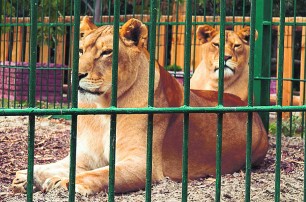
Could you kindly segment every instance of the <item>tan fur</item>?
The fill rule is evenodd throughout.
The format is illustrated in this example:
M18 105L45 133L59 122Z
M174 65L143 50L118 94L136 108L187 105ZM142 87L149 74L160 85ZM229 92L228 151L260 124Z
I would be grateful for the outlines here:
M87 34L93 30L94 30L98 28L95 24L91 22L90 18L88 16L84 16L81 22L80 23L80 34L83 36L81 36L82 38L85 33L85 35Z
M86 195L92 194L102 191L107 191L109 175L109 157L110 115L89 115L87 116L79 116L78 121L76 177L76 192ZM117 107L122 108L142 108L148 106L149 61L147 52L142 48L142 44L147 36L147 30L141 22L134 18L124 24L120 32L119 48L118 85ZM104 108L110 106L111 94L112 47L113 39L113 30L111 26L103 26L86 35L84 39L83 54L80 58L79 65L80 81L79 86L84 90L79 90L79 107L92 108ZM145 185L146 174L147 128L148 114L117 114L116 143L115 192L120 193L143 189ZM153 164L152 179L154 183L168 176L175 180L181 180L182 150L183 114L154 114L153 129ZM189 135L189 178L194 179L211 175L215 175L216 149L216 114L206 113L190 114ZM245 161L247 113L224 113L223 121L222 173L231 173L243 168ZM155 70L154 106L158 108L163 107L178 107L183 105L183 89L179 82L157 64ZM35 165L34 170L35 187L47 191L59 187L63 187L67 189L69 172L69 156L63 160L53 164L43 165ZM252 158L252 163L259 164L264 158L268 148L268 140L266 132L257 113L253 113ZM206 106L211 107L217 105L217 93L213 91L192 91L190 93L190 105L195 107ZM26 176L26 171L18 171L11 187L16 192L25 192ZM224 106L240 106L246 104L235 95L224 94Z
M237 32L231 31L225 31L225 50L224 85L224 92L233 94L239 96L242 100L247 101L248 97L248 87L249 67L248 63L249 59L249 46L250 28L246 27ZM198 26L197 33L197 37L202 44L202 59L195 71L191 79L190 84L191 89L206 90L211 90L218 91L219 70L218 72L219 64L219 45L220 41L219 32L209 25ZM257 39L257 31L255 37Z

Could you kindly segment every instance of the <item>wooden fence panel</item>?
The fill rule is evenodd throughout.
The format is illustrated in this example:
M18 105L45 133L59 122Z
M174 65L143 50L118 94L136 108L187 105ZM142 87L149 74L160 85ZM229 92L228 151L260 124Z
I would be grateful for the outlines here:
M13 28L14 32L13 33L13 43L14 45L12 47L12 56L11 61L16 62L20 62L22 59L22 41L23 31L23 27L19 26Z
M292 41L292 34L293 30L292 26L285 26L284 41L284 56L283 61L284 59L283 66L283 77L284 79L288 79L293 78L292 71L293 66L292 65L292 50L293 46ZM283 106L287 106L291 105L292 99L292 81L288 81L284 80L283 83L283 100L282 104ZM280 36L280 32L278 28L278 37ZM278 68L278 63L277 66Z
M9 33L2 33L0 37L1 37L0 40L1 40L0 43L0 57L2 62L5 61L9 60L8 59L8 55L9 43L8 44L9 40Z
M25 46L25 53L24 62L29 62L30 58L30 28L28 27L26 27L26 31Z
M163 25L158 25L156 39L156 53L155 57L162 66L166 66L169 59L171 65L175 64L184 68L184 59L185 25L181 23L185 21L184 11L180 10L178 16L161 16L160 21ZM29 27L21 25L13 28L14 31L10 38L10 32L2 32L0 39L0 61L3 62L10 60L13 62L29 62L29 55L30 51L29 47L30 39ZM64 35L57 35L57 41L55 49L55 59L54 63L58 64L72 66L73 34L74 28L71 26L71 32L64 32ZM292 56L294 45L292 40L293 26L285 26L284 57L284 78L289 79L293 78L292 71L293 67L292 62ZM304 82L300 82L300 96L292 96L292 81L284 81L283 86L283 105L301 105L305 99ZM190 51L191 51L191 60L190 69L194 70L198 65L202 59L202 54L201 45L195 34L196 30L199 25L192 25L192 35ZM297 25L295 29L302 32L301 47L301 54L300 77L303 81L305 78L304 66L305 60L305 36L306 30L305 26L301 26ZM46 63L50 62L51 50L46 43L37 42L40 50L38 62L42 63ZM220 17L204 16L193 16L193 21L202 24L209 22L220 21ZM119 17L122 23L133 17L146 22L150 21L150 15L128 15ZM249 17L227 16L226 19L227 22L249 22ZM172 22L172 37L168 38L171 42L171 46L167 50L167 36L170 26L163 23L168 21ZM101 16L101 22L106 23L110 23L114 20L112 16ZM62 22L69 23L73 21L73 17L59 18L58 22ZM295 22L306 22L306 17L297 17ZM29 18L18 19L18 23L29 23ZM235 25L234 30L240 30L244 25ZM292 22L294 18L286 18L286 22ZM279 22L279 18L274 17L272 22ZM49 19L45 18L43 23L49 23ZM15 23L17 19L10 19L10 22ZM273 29L278 30L278 26L274 25ZM219 25L214 27L219 30ZM69 44L66 40L70 40Z

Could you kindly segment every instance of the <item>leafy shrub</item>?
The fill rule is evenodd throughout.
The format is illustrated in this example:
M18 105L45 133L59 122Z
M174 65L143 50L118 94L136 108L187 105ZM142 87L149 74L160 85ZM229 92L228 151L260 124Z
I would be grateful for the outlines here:
M281 126L282 134L285 136L290 137L300 135L303 131L302 132L303 127L302 123L302 119L300 116L292 115L291 119L287 119L282 121L282 128ZM275 135L277 131L277 125L276 121L272 122L271 122L269 126L269 133Z
M169 65L164 68L168 71L182 71L182 70L181 66L179 66L175 64L171 65Z

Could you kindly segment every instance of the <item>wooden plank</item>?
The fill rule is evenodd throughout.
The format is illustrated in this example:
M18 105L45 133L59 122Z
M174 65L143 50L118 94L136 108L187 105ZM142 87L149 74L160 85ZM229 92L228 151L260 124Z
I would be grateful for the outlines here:
M245 26L241 25L235 25L233 30L236 32L240 30ZM234 19L236 23L237 22L243 22L243 17L238 17ZM246 20L245 22L247 22Z
M56 45L55 50L56 50L55 53L56 58L55 59L55 64L59 64L63 65L65 64L66 50L67 50L66 45L66 37L68 33L66 31L66 27L62 27L62 33L57 33L56 38L57 36L57 41L55 45ZM60 23L64 23L63 18L58 18L58 22Z
M25 47L25 56L24 60L25 62L29 62L30 60L30 28L28 27L25 28L26 32Z
M9 51L8 52L9 48L9 33L7 32L3 34L2 34L1 38L1 42L3 46L1 46L2 50L1 48L1 59L4 63L4 61L8 61Z
M5 61L4 52L5 48L5 44L4 37L5 39L5 34L1 34L0 37L0 61Z
M22 62L22 36L23 32L22 31L22 27L20 26L16 26L18 27L14 27L13 39L12 56L11 61L16 62Z
M195 71L194 70L196 69L203 58L203 54L202 46L201 42L197 39L196 32L196 31L199 26L200 25L197 25L192 27L192 38L191 55L191 70ZM202 16L197 16L195 19L193 16L193 21L196 22L204 22L204 17Z
M174 24L172 27L172 32L171 51L171 60L170 65L174 65L174 64L183 68L184 68L184 36L185 26L183 25ZM182 2L178 7L178 11L176 5L177 4L173 4L172 18L172 22L177 23L186 21L185 20L185 15L184 17L185 12L186 2Z
M284 47L284 63L283 74L283 78L292 79L293 77L292 72L292 68L294 68L292 65L292 48L294 48L292 42L292 34L293 30L292 26L285 26ZM291 100L292 102L291 96L293 92L292 91L292 82L290 81L284 81L283 84L283 106L287 106L291 105Z
M2 62L7 61L8 57L7 59L8 55L8 35L7 33L3 33L2 35L1 33L0 44L0 59Z
M293 99L292 105L295 106L299 106L300 104L300 96L295 96L294 94ZM277 102L277 98L276 94L271 94L270 99L270 105L276 105Z
M183 25L174 25L172 28L172 34L173 32L171 47L171 64L169 65L173 65L175 64L178 66L182 67L183 70L184 66L184 36L185 26ZM180 22L183 20L179 18L178 22Z
M167 58L166 51L166 36L168 32L166 29L167 29L167 26L165 25L157 25L156 30L156 45L155 58L159 63L160 65L164 67L166 64L166 56ZM160 19L160 22L165 22L166 20L167 19L164 18Z
M70 55L68 62L69 67L73 68L73 56L74 44L73 46L74 40L74 33L73 35L74 31L74 26L71 27L70 40L70 54L67 55Z
M39 63L48 63L49 59L50 52L49 47L47 44L43 43L43 45L40 44L40 56L38 60Z
M286 79L292 79L292 67L293 69L292 62L292 47L293 49L292 40L292 30L293 32L292 26L285 26L284 35L284 44L283 73L283 78ZM283 93L282 98L282 105L285 106L290 106L292 101L291 97L292 91L292 82L290 81L285 81L284 79L283 83L283 87L282 92ZM290 114L291 113L286 112L282 114L284 118L288 118ZM280 31L278 26L278 40L280 36ZM277 62L277 76L279 71L278 68L278 59ZM277 55L277 58L279 58L279 55ZM279 52L278 50L277 53Z
M64 61L66 50L65 42L66 40L66 35L59 35L57 36L56 51L56 59L55 64L64 64L65 60Z

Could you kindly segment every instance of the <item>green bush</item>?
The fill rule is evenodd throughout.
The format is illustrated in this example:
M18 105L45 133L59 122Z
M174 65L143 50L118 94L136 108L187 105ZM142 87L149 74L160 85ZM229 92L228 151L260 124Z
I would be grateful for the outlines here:
M182 70L181 66L179 66L175 64L171 65L169 65L164 68L168 71L182 71Z
M294 136L301 135L303 126L302 123L302 118L298 116L294 115L292 115L291 119L283 120L282 123L282 128L281 126L282 134L285 136L290 137ZM275 135L277 131L277 125L276 121L274 121L270 123L269 128L269 133Z

